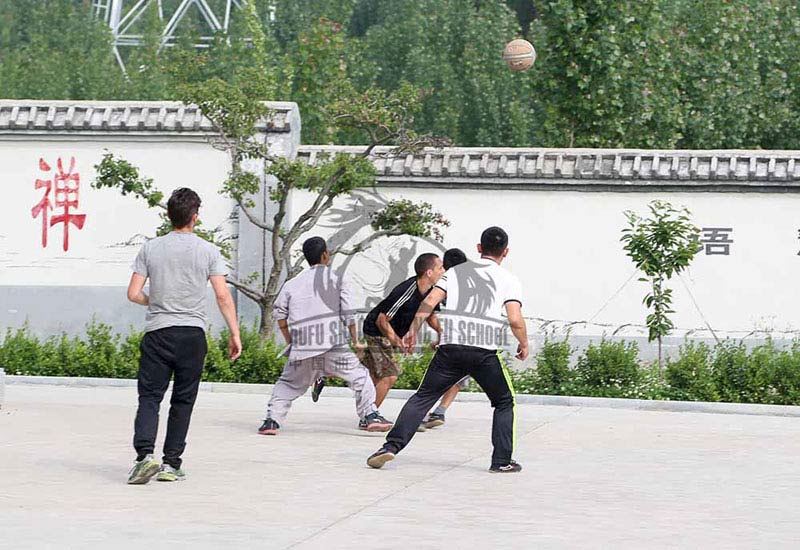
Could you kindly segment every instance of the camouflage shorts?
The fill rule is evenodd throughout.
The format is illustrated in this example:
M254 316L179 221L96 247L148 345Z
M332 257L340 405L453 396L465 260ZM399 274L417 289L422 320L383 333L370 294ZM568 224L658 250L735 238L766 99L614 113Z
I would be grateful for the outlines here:
M375 380L382 379L391 376L399 376L403 373L401 367L395 362L393 354L393 348L388 338L380 336L366 336L367 344L367 348L359 352L359 358Z

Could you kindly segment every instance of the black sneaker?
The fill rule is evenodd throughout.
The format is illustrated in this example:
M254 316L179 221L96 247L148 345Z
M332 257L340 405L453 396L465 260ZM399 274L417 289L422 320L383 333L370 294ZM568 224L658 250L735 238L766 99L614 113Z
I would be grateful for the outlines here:
M492 465L489 470L490 472L495 473L516 473L521 472L522 468L520 464L513 460L511 460L508 464L500 465Z
M261 426L258 431L259 434L266 435L277 435L280 428L279 424L271 418L266 418Z
M368 457L367 461L367 465L372 468L376 469L380 469L388 462L394 459L396 455L385 447L383 447Z
M326 377L318 377L313 386L311 395L312 401L316 403L319 399L320 395L326 384Z
M430 413L427 418L424 422L424 426L429 429L437 427L445 424L445 414Z
M359 424L359 428L371 432L384 432L388 431L392 428L393 424L382 416L378 411L376 411L365 416Z

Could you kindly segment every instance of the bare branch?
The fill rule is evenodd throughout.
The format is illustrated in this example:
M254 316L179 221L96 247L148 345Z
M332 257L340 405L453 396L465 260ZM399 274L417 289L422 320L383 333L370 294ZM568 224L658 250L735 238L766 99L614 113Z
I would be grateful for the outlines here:
M243 213L245 214L249 221L261 229L274 233L273 227L259 219L245 206L242 200L237 200L237 203Z
M226 278L226 282L231 285L253 301L258 302L262 300L264 296L262 292L236 280L229 277Z
M364 250L368 245L379 238L389 236L398 236L403 235L403 232L399 230L391 230L393 231L382 230L373 233L368 237L361 241L352 248L348 249L344 249L344 244L335 249L331 254L331 258L337 254L348 255L353 255Z
M281 255L287 254L293 244L302 233L311 229L321 217L325 210L331 206L333 202L333 196L328 196L331 190L338 180L344 173L344 169L339 169L319 192L312 206L297 219L287 234L281 251ZM323 201L327 196L327 199L323 206Z

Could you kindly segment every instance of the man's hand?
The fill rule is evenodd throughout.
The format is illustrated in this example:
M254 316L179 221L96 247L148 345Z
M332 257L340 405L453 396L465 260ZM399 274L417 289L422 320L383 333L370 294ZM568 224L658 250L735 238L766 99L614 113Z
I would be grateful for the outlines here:
M514 356L519 360L523 361L528 357L529 351L528 345L526 341L523 345L518 345L517 352L518 353Z
M439 339L435 340L437 341L432 341L430 345L432 350L436 351L439 345Z
M404 337L402 341L402 347L404 354L408 355L408 354L412 353L416 344L416 332L409 331Z
M241 355L242 347L240 336L238 335L231 335L229 339L229 357L230 361L234 361Z
M353 346L355 350L366 350L368 346L364 342L358 341L357 340L353 342Z
M404 345L405 338L401 339L396 334L392 334L388 339L391 345L396 348L403 349L405 344Z

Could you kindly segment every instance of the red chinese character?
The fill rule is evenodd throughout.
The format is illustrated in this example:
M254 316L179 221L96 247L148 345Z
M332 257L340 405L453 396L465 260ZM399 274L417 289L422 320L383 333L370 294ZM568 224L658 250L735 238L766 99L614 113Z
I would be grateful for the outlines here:
M31 209L33 219L42 214L42 246L44 249L47 245L48 227L48 210L52 210L52 205L49 198L49 195L52 188L52 180L48 180L36 179L35 186L36 189L45 188L45 194L41 201ZM51 168L44 160L40 158L39 163L40 171L49 172Z
M46 189L45 196L31 211L34 218L41 214L43 223L42 236L42 246L47 247L47 228L60 223L64 223L63 250L67 251L69 247L69 225L73 224L79 229L83 228L85 222L86 214L70 214L70 209L79 207L80 175L73 172L75 165L75 158L71 157L69 170L65 173L61 157L57 161L57 172L52 180L36 180L36 189L44 187ZM47 210L53 210L54 206L63 209L63 213L53 216L47 223ZM44 160L40 158L40 170L49 171L50 167ZM54 184L55 190L55 205L50 203L49 194Z

